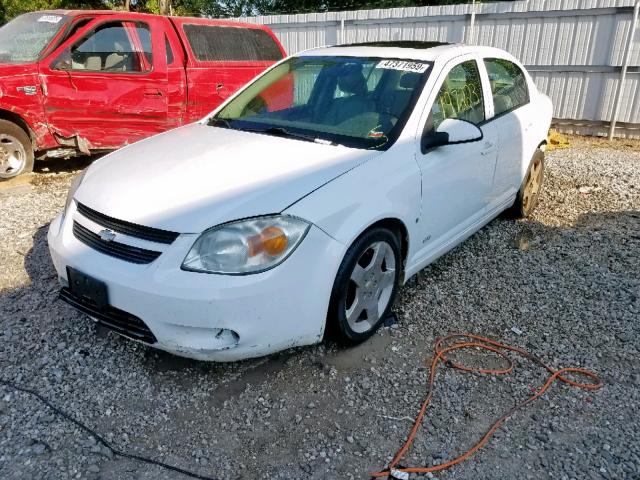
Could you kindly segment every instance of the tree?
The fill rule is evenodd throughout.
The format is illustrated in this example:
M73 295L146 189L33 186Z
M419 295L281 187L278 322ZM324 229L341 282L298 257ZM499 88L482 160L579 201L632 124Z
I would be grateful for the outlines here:
M471 0L0 0L0 24L20 14L27 12L48 9L113 9L165 14L218 17L238 17L265 14L279 14L309 12L319 12L431 5L461 3L470 3Z
M105 1L99 0L0 0L0 19L8 20L23 13L41 10L64 9L98 9L113 8L113 5Z
M467 3L471 3L472 0L191 0L199 2L199 5L193 5L192 11L199 11L206 15L217 17L234 17L256 15L319 12L352 10L437 5ZM477 3L488 0L476 0Z

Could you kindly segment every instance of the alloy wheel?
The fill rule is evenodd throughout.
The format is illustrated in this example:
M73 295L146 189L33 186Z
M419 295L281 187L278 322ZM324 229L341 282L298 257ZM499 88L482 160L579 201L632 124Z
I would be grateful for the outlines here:
M27 158L27 154L23 145L18 139L8 134L0 134L0 178L11 178L18 175L23 169Z
M522 201L522 205L524 212L529 213L534 208L537 203L543 180L543 163L541 158L536 158L528 173L527 179L523 193Z
M363 333L375 327L389 303L394 289L396 262L394 252L391 246L382 240L372 244L361 254L352 271L348 284L345 305L347 323L352 330L357 333Z

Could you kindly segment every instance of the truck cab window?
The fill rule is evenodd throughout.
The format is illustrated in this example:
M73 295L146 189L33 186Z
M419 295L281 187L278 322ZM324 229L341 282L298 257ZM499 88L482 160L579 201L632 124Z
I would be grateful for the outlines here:
M202 61L276 61L282 59L283 55L273 38L264 30L253 28L243 28L220 26L214 26L194 24L185 24L183 28L192 50L197 60Z
M138 26L138 25L134 27L137 35L139 38L143 53L146 59L147 64L152 66L152 52L151 37L151 33L148 27Z
M144 23L121 22L109 22L101 25L71 47L72 70L79 70L109 72L142 72L150 70L152 58L150 34L149 27ZM131 41L136 37L137 42Z

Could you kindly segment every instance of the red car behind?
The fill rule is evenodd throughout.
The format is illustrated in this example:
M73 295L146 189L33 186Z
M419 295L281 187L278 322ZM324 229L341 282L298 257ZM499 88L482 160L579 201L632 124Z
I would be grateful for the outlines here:
M185 17L167 17L147 14L107 11L47 11L25 14L0 27L0 179L13 177L32 170L34 158L63 157L115 149L143 138L199 119L212 110L244 84L285 55L284 49L271 31L264 26L234 22Z

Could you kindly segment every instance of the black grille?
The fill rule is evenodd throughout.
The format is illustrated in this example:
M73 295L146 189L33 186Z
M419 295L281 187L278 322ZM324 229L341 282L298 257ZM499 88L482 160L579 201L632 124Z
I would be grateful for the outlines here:
M179 233L164 230L150 227L143 226L113 218L97 212L82 204L78 203L76 208L82 215L96 223L108 229L134 237L159 243L170 244L178 237Z
M86 314L96 319L99 324L129 338L151 344L156 343L157 339L144 322L139 318L122 310L109 306L101 310L93 303L83 298L76 297L68 288L63 288L60 293L60 298L69 304Z
M136 247L113 241L107 242L101 239L100 236L92 232L74 220L73 227L73 233L78 240L96 250L107 255L121 259L132 263L141 264L148 264L160 256L162 252L148 250Z

